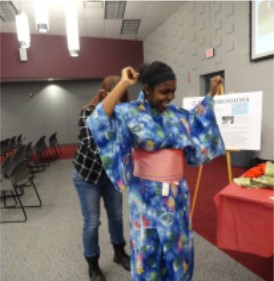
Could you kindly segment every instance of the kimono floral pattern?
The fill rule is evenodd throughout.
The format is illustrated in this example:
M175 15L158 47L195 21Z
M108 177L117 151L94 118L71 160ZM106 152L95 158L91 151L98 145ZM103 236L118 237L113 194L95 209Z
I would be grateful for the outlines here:
M177 108L174 104L170 104L167 110L161 113L157 112L145 99L142 91L138 99L129 103L117 105L111 117L107 116L102 105L98 105L87 121L99 151L104 168L117 189L121 191L128 187L131 232L130 236L131 256L131 281L173 281L192 280L194 258L193 249L193 238L191 222L189 216L189 193L187 184L184 178L179 182L170 184L169 193L166 197L162 195L162 183L138 178L133 175L133 166L132 149L136 148L148 151L155 151L166 148L182 149L189 165L199 165L209 161L225 152L224 144L217 125L213 109L213 99L208 95L191 111Z

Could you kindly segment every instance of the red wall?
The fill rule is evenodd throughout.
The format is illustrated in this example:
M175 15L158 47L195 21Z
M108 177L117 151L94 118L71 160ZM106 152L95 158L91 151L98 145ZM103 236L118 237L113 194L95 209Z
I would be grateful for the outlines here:
M55 35L31 35L31 47L27 50L28 62L21 62L19 56L19 47L16 34L12 33L0 33L1 53L1 72L0 76L2 81L13 80L27 80L52 78L59 79L80 79L101 78L107 75L115 74L120 75L122 68L128 65L135 67L140 66L143 62L143 45L142 41L137 41L80 37L80 53L79 57L71 57L68 52L66 37Z

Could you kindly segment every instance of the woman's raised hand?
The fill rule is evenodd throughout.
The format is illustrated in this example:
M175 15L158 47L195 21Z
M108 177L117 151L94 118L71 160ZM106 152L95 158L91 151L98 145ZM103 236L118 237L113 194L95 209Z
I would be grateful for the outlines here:
M130 67L126 67L122 70L121 79L121 80L128 83L128 86L132 86L135 85L138 79L139 73L135 71L132 67L128 66Z
M220 76L215 76L211 79L210 84L210 94L213 98L214 96L219 94L219 90L221 86L223 89L223 82L224 82L222 77Z

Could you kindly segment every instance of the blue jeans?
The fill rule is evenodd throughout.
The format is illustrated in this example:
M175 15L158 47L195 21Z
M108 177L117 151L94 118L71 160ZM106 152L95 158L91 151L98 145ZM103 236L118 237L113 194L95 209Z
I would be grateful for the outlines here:
M83 236L84 256L88 258L100 255L99 238L98 233L99 225L101 224L100 219L100 198L102 197L104 201L104 205L107 213L108 221L108 227L112 244L121 244L126 243L123 234L122 207L122 195L119 191L115 189L108 177L103 173L97 184L92 184L86 181L74 169L73 174L73 181L80 200L81 209L84 221L83 228Z

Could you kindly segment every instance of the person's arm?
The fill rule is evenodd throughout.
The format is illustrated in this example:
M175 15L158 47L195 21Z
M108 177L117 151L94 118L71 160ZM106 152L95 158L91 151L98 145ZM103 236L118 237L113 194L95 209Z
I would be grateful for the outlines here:
M211 79L211 85L209 94L192 110L187 114L189 114L188 119L189 121L190 131L194 145L190 146L185 149L185 154L188 164L196 166L203 164L208 162L216 157L225 153L225 147L217 123L214 111L213 97L218 94L218 90L219 86L223 84L223 80L220 76L216 76Z
M139 74L131 67L127 67L122 70L121 81L115 86L108 96L102 101L103 106L106 114L110 117L112 114L116 105L120 102L121 98L127 90L127 89L135 84L136 84Z

